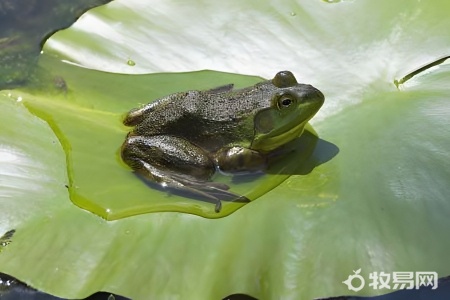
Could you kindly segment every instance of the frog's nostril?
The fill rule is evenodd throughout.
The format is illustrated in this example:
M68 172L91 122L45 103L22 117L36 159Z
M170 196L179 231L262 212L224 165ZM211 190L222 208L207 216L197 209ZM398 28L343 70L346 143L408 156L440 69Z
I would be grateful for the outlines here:
M323 103L325 98L324 94L319 90L311 85L308 85L306 89L303 91L302 96L303 101L312 101L317 102L315 101L320 101Z
M309 98L313 98L319 100L319 98L323 102L325 98L324 94L318 89L311 85L309 85L308 88L308 92Z
M323 103L325 99L325 97L324 95L320 90L316 89L315 89L316 96L317 98L322 100Z

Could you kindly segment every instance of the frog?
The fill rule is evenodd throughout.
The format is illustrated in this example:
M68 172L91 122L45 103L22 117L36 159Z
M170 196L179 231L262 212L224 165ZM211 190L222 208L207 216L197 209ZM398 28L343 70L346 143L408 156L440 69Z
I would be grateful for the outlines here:
M120 153L123 161L141 177L164 188L188 193L215 203L214 212L220 212L223 200L250 202L245 196L237 195L230 191L228 185L210 180L216 172L232 175L246 174L266 171L272 156L280 156L282 147L297 138L303 133L306 124L319 110L324 103L325 97L321 91L309 84L298 83L291 71L280 71L270 80L265 80L251 86L235 90L233 83L206 90L191 90L169 94L141 107L130 110L123 119L123 124L132 128L122 145Z

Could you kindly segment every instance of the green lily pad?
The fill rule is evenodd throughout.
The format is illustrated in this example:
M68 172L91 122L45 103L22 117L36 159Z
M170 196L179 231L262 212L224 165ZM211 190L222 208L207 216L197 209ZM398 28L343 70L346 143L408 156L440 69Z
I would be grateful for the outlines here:
M252 85L262 79L222 73L216 75L212 72L198 72L194 73L128 76L108 74L72 66L44 56L40 61L42 70L57 72L57 77L46 74L38 78L34 88L27 95L23 92L9 92L12 98L21 97L23 103L32 113L46 121L54 131L66 153L66 160L69 182L67 186L71 199L75 204L108 220L112 220L150 212L175 211L195 214L206 217L215 218L226 216L247 203L225 201L220 212L216 212L214 203L192 199L149 188L148 184L134 175L120 158L120 147L124 140L129 129L122 125L123 114L143 102L154 100L162 93L175 93L173 82L187 82L192 84L190 88L209 86L212 77L223 80L221 84L232 82L241 86ZM231 187L231 192L253 200L266 193L288 178L290 174L299 173L301 166L314 164L312 155L317 139L316 134L311 127L307 127L307 131L299 140L299 151L290 154L288 158L273 165L264 176L260 176L255 180L248 180L236 184L236 176L216 175L214 179ZM101 92L90 85L91 82L108 87ZM61 89L52 88L52 83ZM151 88L138 88L142 85Z
M232 293L245 293L261 299L305 299L346 294L371 295L391 292L393 288L377 290L368 285L371 272L434 271L442 277L450 275L449 250L450 207L448 183L450 179L449 98L450 67L447 62L421 72L397 87L394 83L415 70L446 55L450 46L448 4L441 1L344 1L332 4L324 1L241 2L148 2L119 0L86 14L71 29L55 34L44 47L44 52L83 66L100 70L133 73L185 71L208 69L257 75L268 78L281 69L291 69L300 81L310 83L325 92L325 106L311 122L320 137L315 155L322 163L308 173L291 176L276 188L224 218L212 219L176 212L148 213L109 222L72 204L69 199L66 157L57 137L61 135L12 99L53 106L47 95L29 90L3 91L0 96L2 126L0 130L0 236L13 228L17 231L0 253L0 271L14 276L42 290L62 297L81 298L102 289L136 299L220 299ZM109 114L117 117L134 104L151 100L132 99L131 91L145 94L144 89L152 89L141 76L100 73L97 81L90 80L77 87L79 79L67 81L67 103L64 108L83 107L80 118L104 106ZM173 90L147 94L162 96L174 91L217 86L226 82L220 73L214 73L199 87L182 74L169 76ZM358 293L350 292L342 282L360 268L367 285ZM122 75L124 89L116 89L115 99L103 96L119 81L108 81ZM330 160L322 159L330 144L336 145L340 151ZM59 64L41 62L55 75L65 77L58 68ZM63 88L54 97L63 101Z

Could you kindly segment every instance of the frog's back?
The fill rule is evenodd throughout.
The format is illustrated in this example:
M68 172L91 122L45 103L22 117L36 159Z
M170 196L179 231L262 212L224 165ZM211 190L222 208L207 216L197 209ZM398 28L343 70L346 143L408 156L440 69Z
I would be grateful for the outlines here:
M200 98L203 101L196 101L195 103L188 101L187 107L191 107L192 111L206 119L213 121L231 121L238 122L243 118L249 116L253 117L256 111L265 108L270 107L271 98L275 88L269 81L265 81L254 86L246 88L219 93L211 93L208 91L200 91Z
M273 89L266 81L251 87L237 90L221 92L217 91L190 91L174 94L151 103L144 119L134 129L134 134L148 136L164 134L186 138L195 144L209 150L215 150L227 145L233 144L234 141L246 141L250 143L254 134L253 125L253 118L256 111L270 105L270 100Z

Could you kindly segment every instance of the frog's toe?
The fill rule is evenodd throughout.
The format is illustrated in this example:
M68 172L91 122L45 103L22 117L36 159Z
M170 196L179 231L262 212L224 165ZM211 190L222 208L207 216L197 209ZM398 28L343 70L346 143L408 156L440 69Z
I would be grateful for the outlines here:
M218 213L221 211L222 206L222 202L220 200L216 202L215 208L215 212Z
M246 197L232 192L224 189L218 188L214 185L216 183L208 182L201 186L197 186L196 189L203 192L207 194L212 198L218 199L218 201L225 201L234 202L247 203L251 201ZM216 205L216 212L218 208L219 210L220 212L220 207ZM226 185L227 189L229 189L228 185L227 187Z
M202 184L205 184L210 187L214 189L224 190L225 191L229 190L230 187L227 185L223 183L213 182L207 182Z
M182 189L196 195L212 201L216 203L215 212L220 212L222 208L222 201L238 202L245 203L250 202L249 199L244 196L239 195L229 191L229 186L225 184L221 183L213 182L204 182L184 181Z
M211 186L209 182L205 184L206 185L195 187L198 189L213 196L215 198L227 201L235 201L239 199L244 196L236 194L230 191L228 191L229 187L227 185L227 189L225 189L217 188L216 186L212 185Z
M192 193L190 194L195 195L201 197L205 199L211 200L211 201L216 203L215 210L216 212L220 212L221 208L221 200L212 194L197 188L185 185L181 187L174 187L177 189L182 191Z

